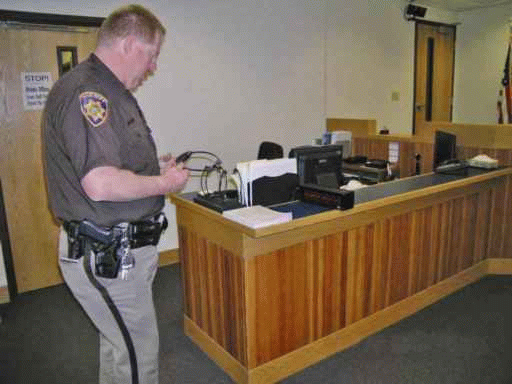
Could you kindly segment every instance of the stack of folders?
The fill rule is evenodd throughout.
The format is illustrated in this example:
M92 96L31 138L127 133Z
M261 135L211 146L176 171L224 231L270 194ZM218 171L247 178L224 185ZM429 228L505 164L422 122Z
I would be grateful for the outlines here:
M223 216L229 219L255 229L263 227L287 222L292 220L292 212L281 212L275 211L269 208L258 205L241 208L224 211Z
M257 179L265 176L270 177L275 177L283 175L287 173L297 173L297 162L295 158L282 158L269 160L265 159L238 163L236 169L239 175L239 179L235 181L237 184L239 195L241 199L241 203L247 206L251 206L253 202L252 186L252 182Z

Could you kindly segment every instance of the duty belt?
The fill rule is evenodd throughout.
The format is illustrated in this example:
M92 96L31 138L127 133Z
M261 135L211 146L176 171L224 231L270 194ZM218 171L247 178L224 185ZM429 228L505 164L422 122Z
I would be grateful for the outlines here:
M161 213L150 219L137 221L128 223L122 223L112 227L101 227L87 220L77 221L66 221L63 225L68 235L73 238L77 238L80 236L84 236L96 241L106 244L112 243L116 241L117 234L119 229L127 231L130 248L133 249L149 245L157 245L159 241L162 232L166 229L168 224L165 215Z

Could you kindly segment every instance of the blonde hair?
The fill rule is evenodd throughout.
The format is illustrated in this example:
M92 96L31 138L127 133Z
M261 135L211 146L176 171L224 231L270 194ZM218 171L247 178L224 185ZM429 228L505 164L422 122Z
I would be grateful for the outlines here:
M163 38L166 32L165 28L154 14L140 5L132 4L117 9L110 14L103 22L99 30L97 44L99 46L110 45L117 39L121 39L131 35L136 37L146 43L152 43L156 41L158 34Z

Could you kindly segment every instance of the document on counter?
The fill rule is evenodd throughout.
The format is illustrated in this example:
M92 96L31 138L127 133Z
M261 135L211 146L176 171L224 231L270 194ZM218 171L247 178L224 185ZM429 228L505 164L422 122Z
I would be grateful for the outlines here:
M491 158L488 156L484 154L480 154L466 161L469 166L488 169L497 168L498 166L498 160L496 159Z
M263 206L255 205L255 206L240 208L224 211L223 216L229 219L255 229L271 225L283 223L292 220L292 212L279 212Z

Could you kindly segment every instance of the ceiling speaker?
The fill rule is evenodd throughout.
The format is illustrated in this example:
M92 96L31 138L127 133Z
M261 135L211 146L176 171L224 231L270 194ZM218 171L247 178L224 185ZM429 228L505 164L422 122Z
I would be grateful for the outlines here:
M427 8L420 6L412 4L408 4L406 8L406 15L414 18L415 17L419 17L423 18L426 14Z

